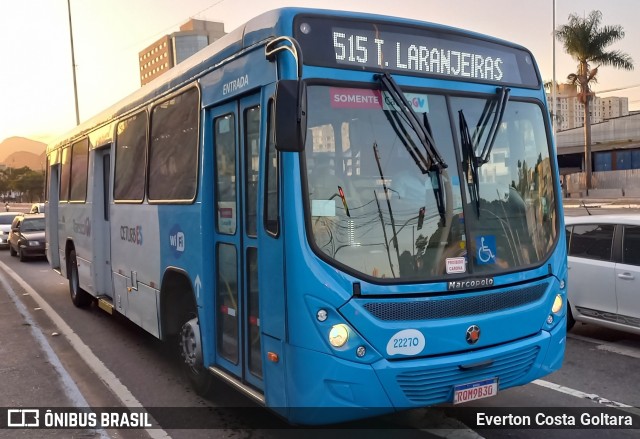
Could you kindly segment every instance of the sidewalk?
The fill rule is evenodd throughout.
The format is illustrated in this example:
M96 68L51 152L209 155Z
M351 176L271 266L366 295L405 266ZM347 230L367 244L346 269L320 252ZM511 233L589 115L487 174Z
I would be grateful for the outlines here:
M584 197L568 198L563 198L563 204L565 208L576 208L585 206L588 208L640 208L640 198L630 197L614 197L606 198L602 197L582 196Z

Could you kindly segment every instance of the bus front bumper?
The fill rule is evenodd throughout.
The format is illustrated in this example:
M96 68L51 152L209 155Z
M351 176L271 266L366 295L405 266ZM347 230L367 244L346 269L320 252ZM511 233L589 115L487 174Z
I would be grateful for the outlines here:
M289 422L303 424L327 424L380 415L392 412L453 402L454 386L497 378L499 391L525 384L559 369L563 361L566 336L566 327L563 321L549 332L543 330L535 336L505 344L472 352L437 357L390 361L383 359L369 365L350 362L330 355L289 345L287 372L292 381L288 382Z

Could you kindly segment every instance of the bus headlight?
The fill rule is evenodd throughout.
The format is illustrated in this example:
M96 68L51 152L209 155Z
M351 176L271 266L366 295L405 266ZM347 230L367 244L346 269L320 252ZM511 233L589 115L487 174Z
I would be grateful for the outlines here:
M348 340L349 336L349 332L347 326L343 324L335 324L331 329L329 333L329 341L332 346L338 348L343 346Z
M562 310L564 302L563 299L562 295L558 294L557 294L554 300L554 302L552 308L552 312L556 314L557 314Z

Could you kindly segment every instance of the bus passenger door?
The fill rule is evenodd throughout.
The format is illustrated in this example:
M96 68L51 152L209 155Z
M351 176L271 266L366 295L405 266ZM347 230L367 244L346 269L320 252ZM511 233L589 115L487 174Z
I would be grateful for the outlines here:
M109 145L104 148L95 150L93 176L93 194L92 217L93 221L92 227L93 267L93 280L97 295L106 295L113 299L113 294L111 260L110 214L111 192L110 187L111 173L110 150Z
M257 223L259 138L260 114L259 95L254 95L216 108L212 116L215 170L214 183L214 208L216 235L215 243L216 327L216 363L245 383L259 389L263 389L258 299Z
M61 166L57 164L49 167L49 172L48 202L46 214L46 227L47 247L46 251L48 260L52 269L60 269L59 238L58 228L59 182Z

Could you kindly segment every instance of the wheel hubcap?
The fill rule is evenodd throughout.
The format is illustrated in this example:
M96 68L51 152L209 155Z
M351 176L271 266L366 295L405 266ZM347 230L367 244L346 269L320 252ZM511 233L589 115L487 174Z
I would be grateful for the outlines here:
M194 318L183 324L180 335L180 340L181 354L186 364L191 367L194 368L202 364L202 352L200 344L200 332L197 318Z

